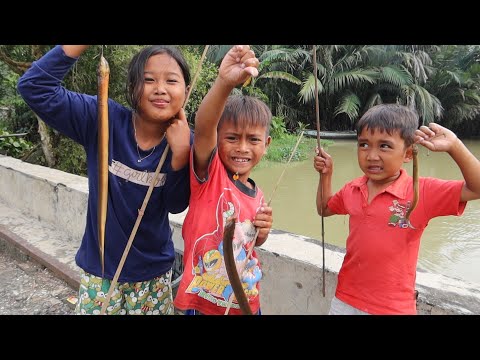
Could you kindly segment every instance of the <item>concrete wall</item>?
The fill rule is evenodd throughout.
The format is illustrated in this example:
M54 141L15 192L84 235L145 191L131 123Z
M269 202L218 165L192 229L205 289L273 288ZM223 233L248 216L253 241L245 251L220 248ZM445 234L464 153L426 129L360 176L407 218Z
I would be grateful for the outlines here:
M259 250L260 259L263 265L264 277L261 282L261 301L263 314L327 314L336 285L338 272L343 261L344 249L329 245L325 248L325 298L322 294L322 248L319 241L301 235L273 230L268 240ZM84 231L88 189L86 178L39 166L26 163L10 157L0 156L0 200L9 206L20 209L24 213L60 228L67 233L71 241L79 243ZM480 285L417 270L417 288L419 295L417 304L418 314L480 314ZM175 247L183 252L183 242L181 236L181 229L186 212L169 216L174 232Z

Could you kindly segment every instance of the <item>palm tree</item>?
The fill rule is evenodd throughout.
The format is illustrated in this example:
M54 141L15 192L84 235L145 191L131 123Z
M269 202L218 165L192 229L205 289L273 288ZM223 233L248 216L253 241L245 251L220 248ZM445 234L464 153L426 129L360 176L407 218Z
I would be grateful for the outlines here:
M295 76L295 71L308 61L310 54L301 47L290 47L282 45L251 45L252 49L255 53L260 62L259 67L259 76L252 79L249 84L233 91L240 92L253 96L259 97L269 105L274 115L282 117L288 122L289 118L293 123L297 117L295 111L295 107L291 107L291 102L297 102L296 93L299 90L290 93L288 90L292 87L296 88L301 85L301 80ZM232 45L212 45L207 56L211 61L219 64Z
M480 113L480 65L476 61L480 56L480 46L450 45L442 47L440 52L436 53L433 59L435 65L433 75L427 86L430 92L435 93L445 109L442 117L437 120L442 122L443 125L450 128L468 126L467 123L477 118Z
M319 47L317 54L318 72L317 77L320 100L321 118L326 128L334 130L352 128L356 120L369 108L380 103L399 103L416 108L423 121L430 121L441 114L442 109L439 100L422 86L428 79L430 68L431 60L424 48L413 46L349 45L325 45ZM312 71L306 71L302 88L299 95L301 100L305 103L313 103L315 79Z
M341 120L347 120L347 124L342 125L349 128L358 117L362 109L362 102L359 90L364 89L364 83L375 84L378 72L374 69L365 68L364 64L368 55L368 46L362 45L319 45L317 53L317 75L313 74L313 58L303 71L303 84L299 94L300 100L306 104L313 104L315 97L315 82L316 80L319 94L320 112L320 118L323 123L322 128L327 129L339 129Z

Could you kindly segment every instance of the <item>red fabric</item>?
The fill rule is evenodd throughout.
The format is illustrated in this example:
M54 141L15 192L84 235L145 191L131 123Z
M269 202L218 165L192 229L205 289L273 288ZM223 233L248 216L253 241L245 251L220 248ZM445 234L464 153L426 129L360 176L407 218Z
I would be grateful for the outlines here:
M450 181L432 178L419 178L419 202L410 217L410 227L404 220L408 204L413 198L413 179L402 168L400 177L368 204L367 176L363 176L348 183L329 200L328 206L335 214L349 214L349 234L346 244L346 254L338 276L338 283L336 291L337 298L356 308L371 314L416 314L415 288L417 260L421 236L430 219L440 216L453 215L461 215L464 211L466 203L460 203L461 190L464 182L459 180Z
M237 263L237 269L243 264L256 232L253 222L256 213L263 203L263 193L257 188L256 196L252 197L239 190L228 176L225 168L215 152L208 171L208 179L202 183L196 177L193 170L192 152L190 169L191 195L189 209L183 225L182 233L184 240L184 273L174 303L176 307L183 310L194 309L206 315L224 315L232 290L227 275L224 263L222 238L224 224L227 218L235 212L237 219L234 238L234 249L237 243L235 254ZM260 307L259 298L259 281L262 275L256 253L253 250L252 257L246 265L244 270L240 275L247 293L252 312L257 313ZM242 314L235 299L228 314Z

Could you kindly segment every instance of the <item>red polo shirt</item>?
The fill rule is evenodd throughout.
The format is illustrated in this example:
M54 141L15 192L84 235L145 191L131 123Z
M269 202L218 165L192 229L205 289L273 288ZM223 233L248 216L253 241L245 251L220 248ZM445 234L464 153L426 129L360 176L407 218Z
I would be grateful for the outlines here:
M367 176L363 176L348 183L329 200L328 206L333 213L349 215L349 235L346 242L346 254L338 276L338 282L336 293L337 298L354 307L371 314L416 314L415 288L417 260L421 236L430 219L440 216L453 215L462 215L467 203L459 201L464 180L444 180L427 177L419 179L419 202L410 217L410 224L407 224L404 218L413 197L413 178L402 168L399 178L377 196L368 204Z

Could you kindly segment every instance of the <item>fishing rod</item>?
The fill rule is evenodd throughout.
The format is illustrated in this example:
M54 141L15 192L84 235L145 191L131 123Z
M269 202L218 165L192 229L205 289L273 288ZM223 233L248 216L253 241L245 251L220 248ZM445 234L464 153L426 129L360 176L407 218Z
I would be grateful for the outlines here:
M313 45L313 59L314 71L315 93L315 109L316 117L317 139L317 146L320 152L321 151L320 136L320 125L319 106L317 76L317 68L316 45ZM322 294L325 298L325 252L324 229L324 216L322 210L321 219L321 229L322 251ZM320 201L323 205L323 184L320 188ZM322 184L322 174L320 171L320 184Z

